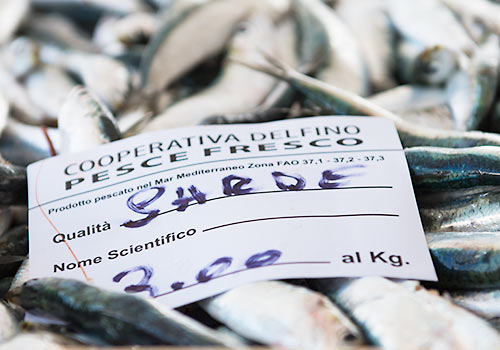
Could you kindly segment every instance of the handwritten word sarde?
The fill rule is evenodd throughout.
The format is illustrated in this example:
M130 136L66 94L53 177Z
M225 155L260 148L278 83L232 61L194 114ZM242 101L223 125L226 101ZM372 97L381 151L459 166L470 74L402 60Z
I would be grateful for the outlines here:
M136 192L128 198L126 203L128 208L137 213L147 215L143 218L138 220L130 220L120 225L129 228L138 228L146 225L160 215L160 209L146 209L166 193L166 186L153 186ZM256 191L250 184L254 181L249 177L231 174L221 179L224 196L241 195L251 193ZM207 202L207 195L194 185L190 185L186 190L181 187L177 187L176 192L177 198L171 203L177 211L184 212L191 202L195 202L199 204L203 204ZM271 175L278 190L285 191L298 191L303 190L306 186L306 179L299 174L289 174L279 171L272 171ZM320 189L329 189L341 187L347 177L355 175L347 175L340 173L344 170L365 167L362 165L351 165L333 170L329 169L322 171L318 185ZM136 202L136 198L146 192L151 192L153 196Z

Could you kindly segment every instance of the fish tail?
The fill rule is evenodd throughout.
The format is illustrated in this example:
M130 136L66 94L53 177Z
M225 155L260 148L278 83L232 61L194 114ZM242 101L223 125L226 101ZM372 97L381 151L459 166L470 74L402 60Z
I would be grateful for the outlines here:
M281 61L275 58L269 54L262 50L258 50L268 64L261 64L247 61L234 56L230 58L232 61L254 70L267 74L276 78L281 79L287 81L290 79L290 73L294 70Z

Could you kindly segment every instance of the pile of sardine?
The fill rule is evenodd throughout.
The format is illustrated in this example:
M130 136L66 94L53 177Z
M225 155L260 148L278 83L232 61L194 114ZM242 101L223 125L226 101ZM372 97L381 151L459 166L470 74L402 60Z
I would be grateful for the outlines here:
M372 345L383 349L500 349L500 134L500 2L482 0L174 0L0 0L0 155L0 295L0 349L58 349L73 344L104 345L202 345L240 349L255 345L295 349L354 349ZM382 116L393 120L405 149L422 220L439 282L422 284L417 281L390 280L380 277L269 281L249 284L174 311L134 294L112 293L78 281L50 278L28 280L26 164L52 155L81 151L141 132L200 124L247 123L324 114ZM25 311L58 321L51 324L22 321Z

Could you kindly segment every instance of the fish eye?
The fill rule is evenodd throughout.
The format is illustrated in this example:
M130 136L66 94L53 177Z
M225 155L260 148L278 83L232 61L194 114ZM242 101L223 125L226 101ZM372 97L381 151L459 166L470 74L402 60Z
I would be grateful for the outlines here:
M342 341L349 344L349 343L353 343L357 341L358 341L358 337L354 334L350 332L347 333L342 335Z
M234 34L240 33L244 33L248 30L249 24L249 22L248 21L244 21L240 23L235 27L233 35Z

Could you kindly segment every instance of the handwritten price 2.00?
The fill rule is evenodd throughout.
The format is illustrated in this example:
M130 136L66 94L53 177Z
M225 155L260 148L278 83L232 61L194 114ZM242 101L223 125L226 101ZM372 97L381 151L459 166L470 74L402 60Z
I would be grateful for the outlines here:
M166 190L164 186L155 186L138 191L128 198L127 203L128 208L137 213L147 215L143 218L138 220L129 220L121 225L128 228L137 228L146 225L160 214L160 209L147 209L150 205L164 195ZM337 188L343 185L348 177L362 174L342 174L343 171L354 168L363 168L365 165L350 165L333 170L324 170L318 183L319 189L328 189ZM226 196L239 195L255 192L254 188L250 185L253 180L251 178L237 175L228 175L222 179L223 194ZM171 204L175 206L175 210L182 212L187 208L192 201L202 204L206 203L207 199L207 195L192 184L187 189L190 195L186 195L184 188L179 187L176 190L177 197ZM282 191L299 191L304 189L306 185L306 180L301 175L295 174L289 174L279 171L274 171L271 174L278 189ZM136 197L146 192L154 192L153 196L149 198L136 202Z
M148 292L150 296L155 297L171 293L170 291L159 295L157 286L149 283L154 274L153 267L141 265L121 272L115 275L112 280L116 283L121 282L124 277L130 274L138 272L144 274L138 283L127 285L123 290L129 293ZM196 274L195 278L197 282L188 287L201 283L205 283L217 277L221 277L226 270L229 269L233 262L233 258L229 256L225 256L217 259L213 262L202 269ZM230 274L241 272L245 270L272 265L281 257L282 253L278 250L269 250L250 256L245 262L243 268L229 273ZM177 281L170 285L172 291L176 291L185 288L185 282Z

